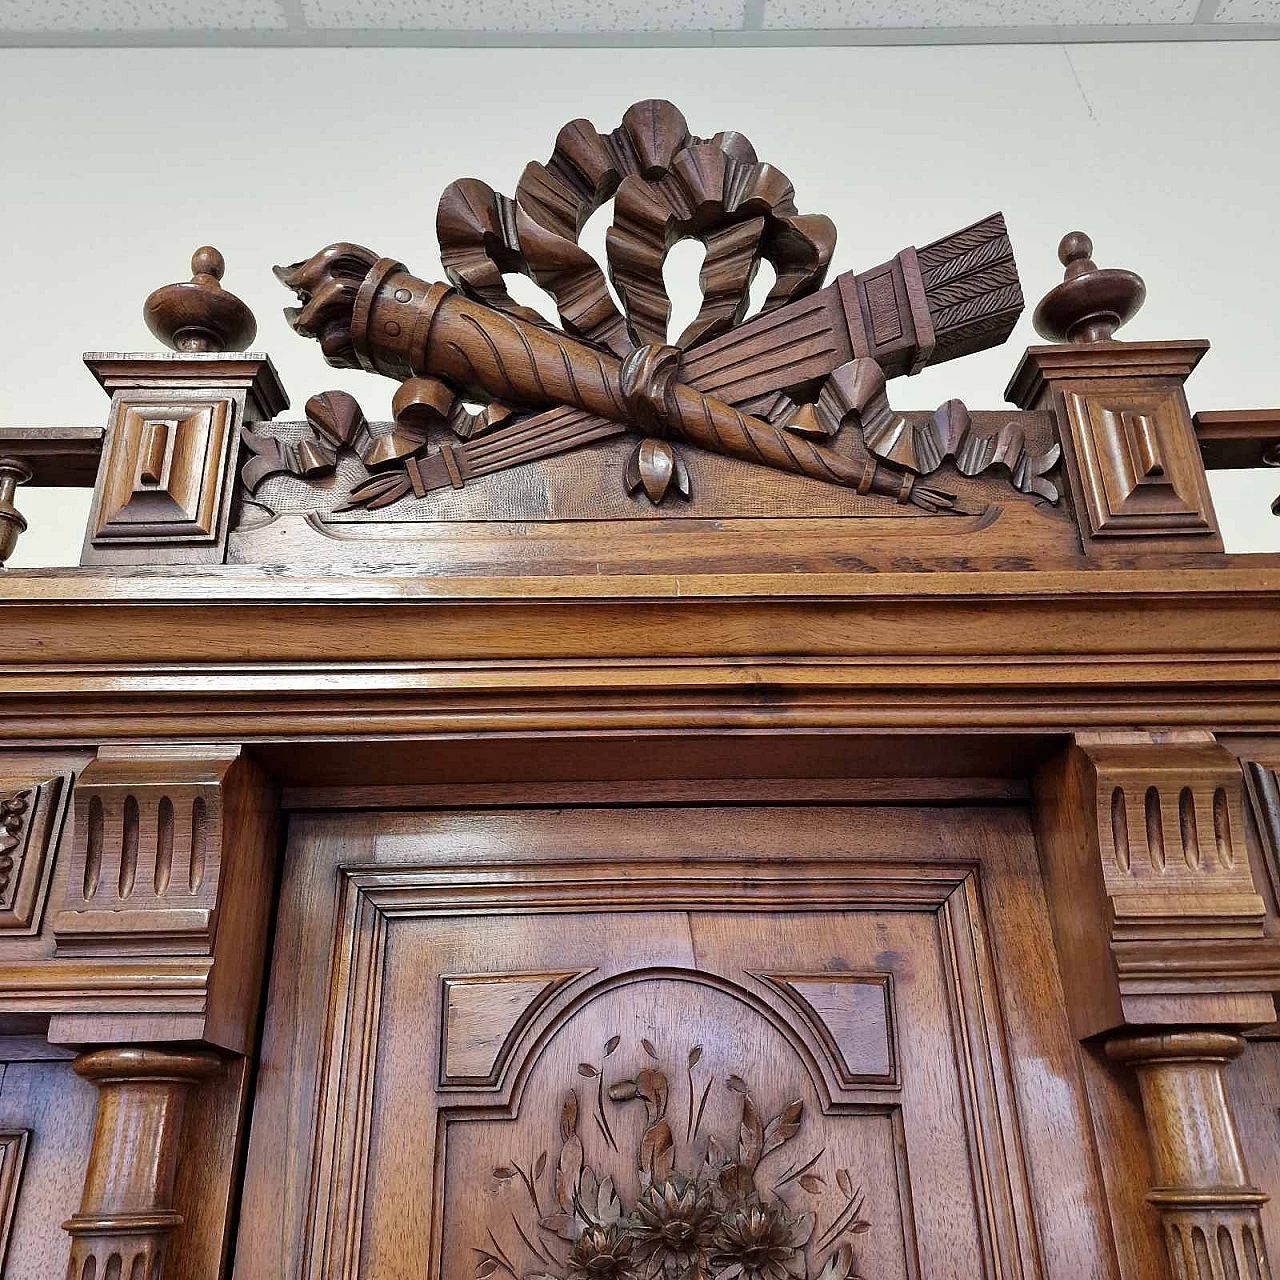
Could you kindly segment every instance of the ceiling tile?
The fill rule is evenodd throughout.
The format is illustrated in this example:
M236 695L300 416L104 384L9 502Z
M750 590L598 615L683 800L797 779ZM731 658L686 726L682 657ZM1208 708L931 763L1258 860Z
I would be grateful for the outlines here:
M765 0L764 25L767 29L791 30L818 29L1007 27L1187 23L1194 19L1200 0ZM1242 3L1266 4L1268 0L1238 0ZM1280 0L1269 0L1273 6Z
M745 0L648 0L643 4L614 5L607 0L303 0L304 11L309 24L322 28L424 30L521 33L573 33L732 30L742 27Z
M276 0L186 0L181 4L168 0L0 0L0 31L65 33L219 30L260 28L280 30L287 27L285 16Z
M1214 16L1214 21L1229 23L1280 23L1280 0L1222 0Z

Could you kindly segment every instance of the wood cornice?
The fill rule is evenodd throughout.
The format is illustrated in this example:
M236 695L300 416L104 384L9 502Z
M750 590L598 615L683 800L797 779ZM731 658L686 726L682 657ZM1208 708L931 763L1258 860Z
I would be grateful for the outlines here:
M254 739L335 734L735 728L987 728L1028 730L1135 724L1266 730L1280 725L1280 557L1236 558L1231 568L1142 571L449 580L391 577L307 579L229 570L183 574L7 574L0 616L0 725L13 740L107 740L123 736Z
M247 392L259 414L269 419L289 408L289 400L270 356L259 352L231 353L217 352L127 353L87 352L83 362L108 394L120 390L154 387L206 390L211 387L237 388Z
M1155 560L1141 567L1034 570L839 573L569 574L553 576L429 576L367 567L354 574L330 573L311 575L282 572L278 566L220 566L78 568L7 571L0 581L0 609L20 603L143 602L169 605L236 602L285 603L300 601L334 606L385 601L623 600L677 598L800 600L814 598L988 597L992 599L1123 596L1127 597L1280 595L1280 553L1196 556L1193 564Z
M1063 380L1128 378L1136 376L1186 379L1211 347L1206 339L1147 342L1116 341L1031 347L1026 350L1005 390L1005 399L1021 408L1036 403L1048 379Z

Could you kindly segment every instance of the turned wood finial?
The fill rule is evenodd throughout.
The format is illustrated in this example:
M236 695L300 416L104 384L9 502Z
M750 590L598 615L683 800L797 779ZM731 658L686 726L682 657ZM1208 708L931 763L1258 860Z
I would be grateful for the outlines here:
M1064 281L1047 293L1036 309L1033 320L1037 333L1053 342L1091 343L1111 340L1116 330L1133 318L1141 307L1146 297L1145 283L1138 274L1122 269L1097 267L1092 258L1093 244L1088 234L1077 231L1063 236L1057 253L1065 268Z
M219 283L225 271L225 259L216 248L205 246L196 250L191 259L192 277L189 283L170 284L154 291L144 303L144 318L152 334L168 347L181 352L233 351L245 350L256 336L256 321L248 306Z

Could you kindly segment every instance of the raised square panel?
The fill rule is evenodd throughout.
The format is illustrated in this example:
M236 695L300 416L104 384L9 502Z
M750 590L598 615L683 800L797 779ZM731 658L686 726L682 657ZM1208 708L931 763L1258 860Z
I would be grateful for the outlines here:
M49 32L80 33L134 31L187 31L253 29L284 29L287 23L279 4L272 0L227 0L175 3L170 0L69 0L54 4L33 0L0 0L0 29L18 32Z
M584 975L577 971L565 973L451 975L444 978L442 1000L443 1016L440 1082L442 1087L487 1086L496 1084L510 1051L525 1027L553 995L569 981Z
M103 463L101 494L91 537L96 545L124 540L212 542L217 535L222 475L228 445L233 403L226 398L191 401L119 401Z
M1095 537L1215 534L1206 484L1180 394L1172 391L1132 392L1109 397L1069 390L1064 393L1064 402L1080 471L1080 482L1091 533Z
M693 5L684 0L651 0L643 5L600 4L597 0L302 0L307 23L319 28L466 31L497 33L565 33L720 30L737 29L743 25L744 0L705 0Z
M765 0L764 23L765 29L934 28L1169 24L1193 21L1197 8L1197 0L1068 0L1064 4L1049 0L958 0L957 4L934 0L796 0Z
M843 1085L896 1083L896 1054L893 1035L892 975L885 973L818 973L803 975L754 975L773 986L799 1011L820 1038L836 1066Z

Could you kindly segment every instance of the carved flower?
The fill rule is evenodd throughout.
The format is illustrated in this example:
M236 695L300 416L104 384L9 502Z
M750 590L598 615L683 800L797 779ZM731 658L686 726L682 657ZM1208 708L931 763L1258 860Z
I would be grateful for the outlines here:
M595 1280L626 1280L634 1275L630 1254L631 1240L617 1224L604 1226L588 1226L578 1237L569 1255L569 1270L571 1275L585 1277Z
M809 1214L793 1220L778 1208L754 1205L725 1213L715 1235L714 1246L714 1280L790 1280L806 1276L804 1249L812 1230L812 1219Z
M630 1229L639 1262L647 1265L646 1276L662 1277L666 1280L700 1280L709 1275L708 1259L718 1218L708 1185L677 1177L649 1187L639 1201L630 1220Z

